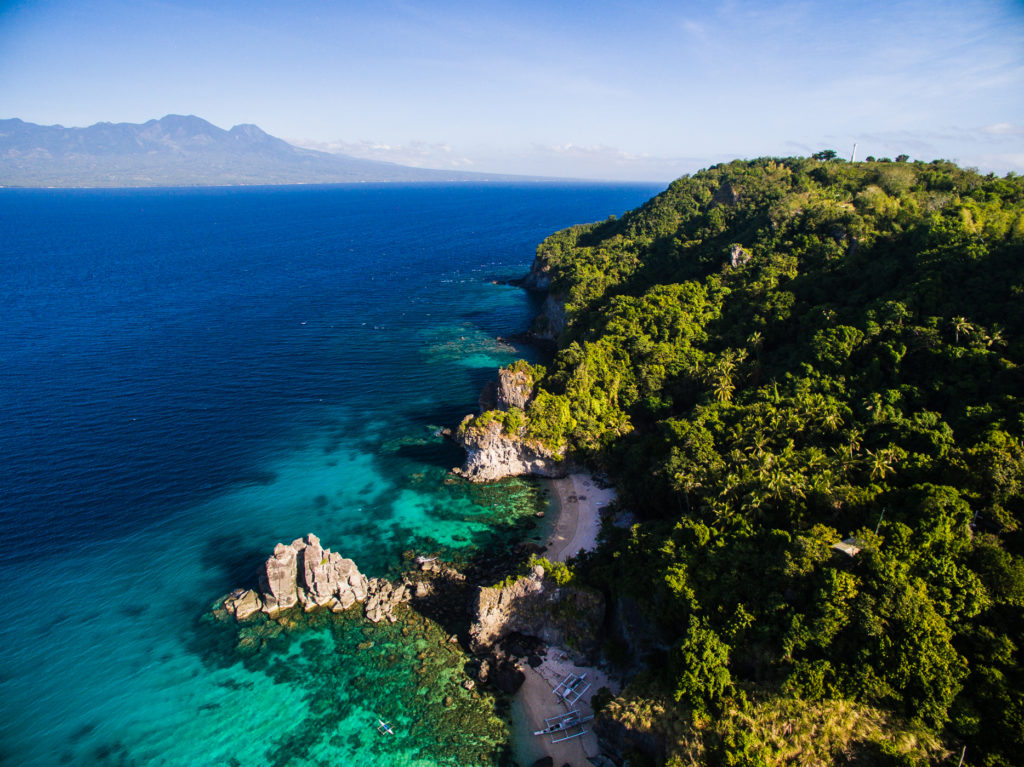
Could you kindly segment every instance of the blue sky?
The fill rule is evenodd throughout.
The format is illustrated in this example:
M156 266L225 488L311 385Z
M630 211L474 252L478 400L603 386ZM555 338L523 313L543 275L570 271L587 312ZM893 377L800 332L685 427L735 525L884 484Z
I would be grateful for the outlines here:
M847 157L856 141L859 156L908 154L917 159L949 158L987 171L1024 173L1024 1L773 2L467 2L138 0L0 2L0 116L77 127L101 121L140 122L169 113L196 114L224 128L245 122L302 145L427 167L615 179L666 180L731 157L807 154L829 146Z

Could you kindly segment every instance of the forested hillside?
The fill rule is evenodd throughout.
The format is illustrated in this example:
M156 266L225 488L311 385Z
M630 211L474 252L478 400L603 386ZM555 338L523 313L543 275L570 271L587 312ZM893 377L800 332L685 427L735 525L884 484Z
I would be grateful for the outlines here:
M666 760L677 764L952 763L995 765L1019 764L1024 748L1024 337L1024 178L984 176L946 162L845 162L823 159L764 159L720 165L674 182L664 193L621 218L559 232L541 244L534 269L566 309L557 355L547 371L535 368L537 394L525 411L501 415L506 429L521 439L568 446L570 454L610 472L638 524L609 532L603 551L576 565L578 575L604 588L637 624L608 643L608 654L627 664L640 658L649 667L604 714L658 738Z

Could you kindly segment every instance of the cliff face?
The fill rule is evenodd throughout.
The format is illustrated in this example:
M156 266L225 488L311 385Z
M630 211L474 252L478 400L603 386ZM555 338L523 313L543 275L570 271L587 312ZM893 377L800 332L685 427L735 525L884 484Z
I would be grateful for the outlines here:
M565 477L568 472L567 462L563 460L564 450L560 452L552 451L542 445L504 432L501 422L493 421L482 427L474 426L460 429L456 438L467 453L465 464L455 472L475 482L495 481L509 476Z
M546 291L550 290L551 284L551 271L549 266L546 261L538 257L533 260L529 273L518 283L523 287L529 290L540 291Z
M524 413L533 398L533 370L523 362L499 370L497 379L486 385L480 396L481 417L466 416L453 438L465 449L467 456L465 464L454 472L476 482L494 481L510 476L564 477L570 471L564 458L565 449L549 447L537 441L526 438L525 417Z
M552 341L556 341L561 333L565 330L567 322L564 300L559 296L549 293L544 302L541 312L534 321L534 334L538 337Z
M536 338L555 342L566 327L566 318L564 296L552 292L552 268L544 256L538 253L531 265L528 274L516 283L525 289L548 294L545 300L540 313L534 321L532 332Z
M574 658L574 662L584 663L599 655L601 636L600 630L604 612L604 600L600 593L574 587L570 585L560 586L550 579L545 579L544 569L537 565L529 575L503 587L480 588L474 618L469 634L470 645L474 652L482 652L513 632L538 638L546 643L566 648Z
M532 395L533 383L532 377L529 372L521 369L507 368L501 368L498 372L498 378L487 383L483 389L479 398L480 411L496 410L507 411L513 407L525 409Z

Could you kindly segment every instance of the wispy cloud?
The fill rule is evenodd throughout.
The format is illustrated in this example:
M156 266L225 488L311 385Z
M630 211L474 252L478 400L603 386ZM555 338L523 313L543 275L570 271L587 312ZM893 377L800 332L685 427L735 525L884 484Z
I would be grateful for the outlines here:
M689 36L698 40L703 41L708 38L708 30L705 25L695 20L689 18L680 20L680 26Z
M1024 172L1024 152L1016 152L1018 153L987 154L980 155L969 163L982 169L997 169L1001 171L1009 169L1016 173L1020 173Z
M983 127L981 131L988 134L999 136L1017 136L1024 135L1024 125L1016 125L1006 122L1001 122Z
M413 140L402 144L392 144L372 140L319 142L308 140L290 140L295 146L365 159L389 162L423 168L477 170L496 173L603 180L642 181L668 181L722 159L696 156L664 156L628 151L611 145L566 143L558 144L535 143L518 147L501 147L494 145L478 145L471 147L455 147L448 143Z
M414 141L405 144L395 145L368 140L320 142L305 140L290 140L291 143L299 147L376 161L389 162L420 168L449 169L473 169L474 161L455 152L451 146L445 143Z

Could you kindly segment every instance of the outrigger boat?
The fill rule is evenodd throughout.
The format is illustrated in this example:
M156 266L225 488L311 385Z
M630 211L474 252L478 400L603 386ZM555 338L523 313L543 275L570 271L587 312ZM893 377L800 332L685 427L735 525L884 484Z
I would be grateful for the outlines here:
M382 718L378 717L378 724L377 729L379 733L384 734L395 735L394 731L390 722L385 722Z
M555 696L563 700L567 706L576 704L583 695L591 686L590 682L586 682L586 674L577 675L570 672L558 685L554 690Z
M593 715L582 718L577 710L572 710L567 713L545 719L545 728L534 732L534 736L550 735L554 736L562 733L563 737L552 737L553 744L581 736L587 732L581 724L593 719ZM570 732L578 726L579 732Z

